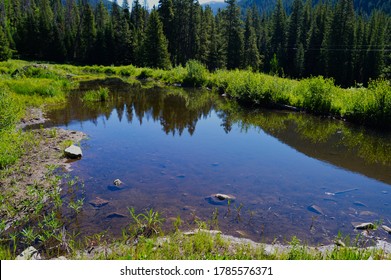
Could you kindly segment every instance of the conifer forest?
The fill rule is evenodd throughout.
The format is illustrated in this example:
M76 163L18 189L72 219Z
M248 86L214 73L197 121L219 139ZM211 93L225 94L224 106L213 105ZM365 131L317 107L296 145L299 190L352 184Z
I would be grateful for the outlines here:
M371 79L384 78L389 79L391 74L391 18L387 4L380 5L375 1L366 1L365 7L359 6L355 0L325 1L298 0L290 1L246 1L226 0L227 7L214 14L209 5L201 6L197 0L160 0L158 6L147 9L137 0L132 3L125 0L120 6L117 1L57 0L0 0L0 61L12 58L84 65L130 65L166 69L185 64L190 60L198 60L211 71L218 69L250 69L256 72L265 72L291 78L300 78L320 75L334 79L336 84L345 87L360 84L367 85ZM267 2L268 10L263 6Z

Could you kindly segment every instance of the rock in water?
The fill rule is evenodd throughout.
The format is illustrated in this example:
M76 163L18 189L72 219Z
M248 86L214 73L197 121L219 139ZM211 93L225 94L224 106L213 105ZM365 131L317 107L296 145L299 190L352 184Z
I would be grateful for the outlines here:
M236 198L234 196L223 194L219 194L220 193L216 194L212 194L212 195L205 198L205 200L209 203L213 205L221 205L228 204L228 200L231 203L235 201Z
M308 205L307 209L312 212L320 215L324 215L324 213L322 209L318 206L314 204L313 204L309 206Z
M391 228L387 226L383 225L382 228L387 232L390 234L391 234Z
M105 217L109 219L116 218L125 218L126 216L122 214L117 212L114 212L109 214Z
M95 199L89 202L91 205L97 208L103 207L104 206L108 204L110 202L107 200L103 199L99 197L96 197Z
M115 186L120 186L123 182L119 179L115 179L113 183Z
M41 258L40 254L38 253L37 249L36 249L32 246L31 246L26 249L19 255L16 258L16 260L40 260Z
M73 159L77 159L82 157L82 151L80 147L73 145L72 145L65 149L65 155L69 158Z
M356 222L352 222L353 227L356 229L362 230L369 229L373 229L374 227L375 226L371 223L366 223Z
M235 199L235 197L229 195L223 194L217 193L219 194L215 194L214 197L216 197L218 199L223 201L224 200L231 200L231 201Z

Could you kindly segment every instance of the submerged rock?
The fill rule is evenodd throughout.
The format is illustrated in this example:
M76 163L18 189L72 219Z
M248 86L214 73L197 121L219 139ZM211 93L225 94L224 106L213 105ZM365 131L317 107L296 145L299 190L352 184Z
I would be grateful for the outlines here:
M107 188L111 191L118 191L124 189L124 187L120 185L116 186L118 185L109 185Z
M234 202L236 198L234 196L230 195L217 193L218 194L212 194L212 195L205 198L205 200L209 203L213 205L221 205L228 204L228 201L233 202Z
M93 206L97 208L103 207L104 206L108 204L110 202L107 200L103 199L99 197L94 198L96 199L90 201L89 203Z
M322 209L318 206L314 204L313 204L309 206L308 205L307 209L312 212L320 215L324 215L324 213Z
M40 260L41 258L41 257L37 249L36 249L32 246L31 246L26 249L19 255L16 258L16 260Z
M213 196L220 200L229 200L233 201L235 198L234 196L226 195L227 194L223 194L217 193L219 194L216 194Z
M369 211L362 211L358 214L361 216L376 216L377 214L373 212Z
M356 201L352 203L354 204L354 205L363 207L367 207L367 205L359 201Z
M70 158L71 159L78 159L82 157L82 151L80 147L73 145L72 145L67 148L66 148L64 152L65 152L66 157Z
M374 224L372 223L366 222L368 223L363 222L365 223L359 222L352 222L352 224L355 229L364 230L368 229L372 229L374 228Z
M126 216L122 214L117 212L114 212L109 214L105 217L110 219L115 218L125 218Z
M385 225L382 225L382 228L387 232L390 234L391 234L391 228Z

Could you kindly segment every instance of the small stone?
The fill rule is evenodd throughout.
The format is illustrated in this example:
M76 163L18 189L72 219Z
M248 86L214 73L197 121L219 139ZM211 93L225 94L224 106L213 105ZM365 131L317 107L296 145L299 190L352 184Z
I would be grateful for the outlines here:
M318 206L314 204L313 204L309 206L308 205L307 209L312 212L320 215L324 215L324 213L322 209Z
M115 179L113 183L115 186L120 186L123 182L119 179Z
M388 191L382 191L383 194L388 194Z
M338 238L335 242L336 245L340 247L346 247L345 243L339 239Z
M180 174L180 175L175 176L180 179L184 179L186 176L184 174Z
M374 227L373 223L366 223L356 222L352 222L353 227L356 229L362 230L369 229L373 229Z
M382 225L382 228L387 232L390 234L391 234L391 228L385 225Z
M16 258L16 260L40 260L41 258L40 254L39 254L37 249L36 249L32 246L31 246L26 249L19 255Z
M219 166L219 163L217 162L213 162L215 163L210 164L215 167Z
M218 194L213 195L218 199L223 201L224 200L232 200L236 199L234 197L229 195L223 194L218 193Z
M99 197L96 197L95 199L89 202L91 205L97 208L103 207L104 206L108 204L110 202L107 200L103 199Z
M375 216L376 214L376 213L369 211L362 211L358 214L361 216Z
M115 218L125 218L126 216L122 214L117 212L114 212L109 214L105 217L110 219Z
M80 147L73 145L72 145L65 149L65 154L68 158L73 159L78 159L82 157L82 151Z

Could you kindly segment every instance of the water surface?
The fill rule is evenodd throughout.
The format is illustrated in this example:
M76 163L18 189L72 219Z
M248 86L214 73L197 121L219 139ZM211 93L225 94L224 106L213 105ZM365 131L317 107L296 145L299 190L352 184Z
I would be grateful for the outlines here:
M104 103L83 103L80 99L82 92L73 92L65 108L54 110L48 116L52 121L47 124L74 130L81 130L89 135L89 139L82 143L84 156L81 160L74 163L72 175L80 177L85 183L84 193L85 203L82 210L68 227L87 235L106 230L117 237L130 221L128 209L133 206L138 213L152 208L162 213L166 220L166 231L179 214L183 222L182 228L195 228L202 220L228 234L266 242L290 240L293 235L311 244L330 243L338 233L355 235L351 222L370 222L381 221L390 226L391 214L391 147L390 134L382 134L349 125L342 122L291 112L260 110L244 110L234 103L221 98L208 91L172 89L133 89L126 87L111 88L111 100ZM230 204L217 205L206 198L215 193L229 194L237 198ZM97 209L87 202L97 197L108 200L109 204ZM124 182L123 189L115 190L112 181L117 178ZM390 240L388 235L379 231L375 235ZM322 214L316 213L311 205L320 210ZM67 201L74 199L69 195L65 195Z

